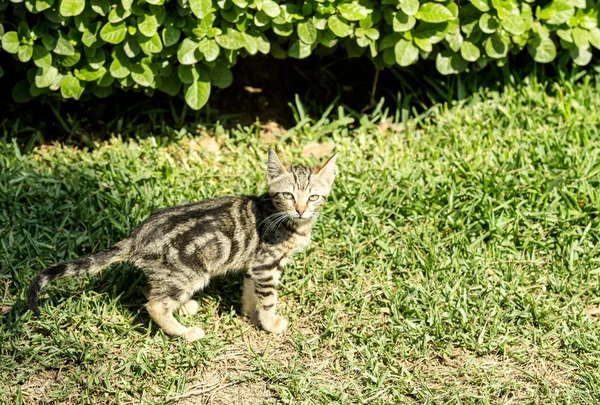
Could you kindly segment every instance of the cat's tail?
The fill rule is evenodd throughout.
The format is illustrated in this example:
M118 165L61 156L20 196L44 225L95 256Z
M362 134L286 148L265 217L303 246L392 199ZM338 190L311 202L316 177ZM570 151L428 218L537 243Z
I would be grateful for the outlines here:
M38 305L38 295L41 289L45 287L48 283L57 278L67 276L80 275L88 273L94 274L114 263L123 261L129 259L130 244L128 239L118 243L109 249L95 254L72 261L55 264L45 269L34 278L30 285L28 293L28 302L29 306L34 313L39 316L40 312Z

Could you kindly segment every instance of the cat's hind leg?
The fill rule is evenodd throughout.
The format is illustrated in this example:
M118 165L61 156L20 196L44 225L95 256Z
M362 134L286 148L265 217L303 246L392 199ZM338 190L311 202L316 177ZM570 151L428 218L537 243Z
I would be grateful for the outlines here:
M199 305L197 301L192 299L191 299L186 302L178 309L177 313L180 315L193 315L197 313L198 311Z
M186 327L180 323L174 318L173 314L183 306L188 310L194 309L190 299L194 291L184 291L180 286L164 285L164 280L159 287L155 286L151 286L148 303L145 306L149 314L156 324L160 326L165 333L172 336L182 336L186 341L191 342L204 337L204 331L198 327ZM197 310L197 301L192 301L196 303L195 309Z

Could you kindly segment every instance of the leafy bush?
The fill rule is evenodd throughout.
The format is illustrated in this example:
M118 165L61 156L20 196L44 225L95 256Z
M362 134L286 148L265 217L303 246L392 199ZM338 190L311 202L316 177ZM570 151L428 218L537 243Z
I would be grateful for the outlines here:
M103 98L117 88L131 88L150 93L157 89L171 95L183 94L189 106L197 110L207 102L212 86L227 87L232 83L231 69L239 56L270 54L278 58L305 58L316 52L326 52L341 45L350 56L368 55L379 68L395 65L409 66L423 59L433 59L442 74L459 73L472 64L474 68L481 68L491 61L505 64L508 53L518 53L526 48L535 61L545 63L554 60L560 48L578 65L587 65L592 57L591 46L600 48L600 30L598 26L599 3L594 0L474 0L462 5L452 1L406 0L306 0L295 0L279 3L272 0L33 0L0 0L0 26L1 50L12 54L28 68L27 79L17 83L12 95L19 102L39 95L59 91L63 97L78 99L87 92Z

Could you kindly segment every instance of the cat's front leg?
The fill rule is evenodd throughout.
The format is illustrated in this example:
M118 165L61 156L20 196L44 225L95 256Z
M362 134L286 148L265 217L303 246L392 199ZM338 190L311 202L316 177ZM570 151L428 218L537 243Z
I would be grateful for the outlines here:
M252 301L255 305L257 319L262 328L271 333L281 333L287 328L288 322L284 317L276 314L277 300L278 296L277 292L277 288L281 274L277 267L269 269L259 268L248 271L249 278L247 279L252 283L254 288L252 290L254 294ZM245 288L244 293L251 290ZM250 301L250 296L247 300Z

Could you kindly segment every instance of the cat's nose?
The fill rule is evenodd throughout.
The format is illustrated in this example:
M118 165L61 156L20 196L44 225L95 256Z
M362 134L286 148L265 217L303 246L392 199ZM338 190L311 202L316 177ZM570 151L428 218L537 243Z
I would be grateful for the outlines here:
M302 208L296 208L296 210L300 217L301 217L306 210L306 207Z

